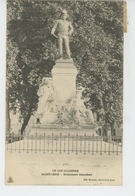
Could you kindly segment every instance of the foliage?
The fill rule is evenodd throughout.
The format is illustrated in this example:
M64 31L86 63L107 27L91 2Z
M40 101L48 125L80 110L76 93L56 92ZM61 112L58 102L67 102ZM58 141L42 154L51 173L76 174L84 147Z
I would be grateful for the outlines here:
M86 106L91 105L93 111L100 115L105 116L105 120L111 122L115 120L122 122L122 96L123 74L123 2L113 2L101 1L97 2L91 1L63 1L53 2L30 0L25 1L21 0L8 2L7 27L7 81L7 85L9 92L11 108L19 107L21 114L20 118L23 119L25 126L23 126L22 131L25 129L30 117L36 109L38 100L37 91L42 78L50 75L51 70L58 56L56 40L50 33L55 19L59 18L60 10L62 8L67 10L74 27L74 32L70 41L70 45L73 58L79 71L77 82L86 88L83 94L85 98L87 98ZM109 118L108 112L110 112L110 116Z

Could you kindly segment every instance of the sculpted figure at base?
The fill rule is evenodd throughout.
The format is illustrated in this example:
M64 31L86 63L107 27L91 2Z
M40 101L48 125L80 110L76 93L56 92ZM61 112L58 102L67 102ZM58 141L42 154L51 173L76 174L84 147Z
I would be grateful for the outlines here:
M49 79L44 77L42 80L42 82L39 89L37 93L39 97L38 107L37 112L38 121L40 121L42 118L45 112L47 112L50 108L50 106L53 100L54 95L52 94L54 94L52 86L52 81Z
M55 23L52 29L51 34L57 38L58 40L59 58L63 58L63 43L64 43L66 54L68 58L71 58L70 50L69 45L69 37L73 32L73 28L71 24L71 22L67 21L67 19L68 15L66 10L63 10L61 14L61 19L55 21ZM55 31L59 32L57 33L59 34L55 35Z

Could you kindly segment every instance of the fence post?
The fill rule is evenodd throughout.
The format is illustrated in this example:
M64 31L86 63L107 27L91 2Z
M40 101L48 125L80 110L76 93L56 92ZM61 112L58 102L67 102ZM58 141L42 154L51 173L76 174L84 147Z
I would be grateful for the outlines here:
M110 142L111 144L110 135L108 139L109 143L109 150L108 155L110 155Z
M72 138L72 153L73 151L73 144L74 140L73 139L73 134L71 138Z
M12 152L12 134L10 134L10 136L11 140L10 138L11 144L11 154Z
M33 150L33 133L31 136L31 153Z
M19 139L18 137L19 141L19 154L21 152L20 147L21 149L20 145L21 141L21 132L19 135Z
M80 134L80 154L82 151L82 136Z
M57 134L56 136L56 153L57 151Z
M63 136L64 142L64 153L65 151L65 145L66 135Z
M102 140L101 138L100 149L100 155L102 155ZM104 136L103 135L103 137L104 137Z
M90 153L90 136L88 136L88 153Z
M25 136L25 132L24 131L22 135L23 139L23 153L25 149L25 146L24 148L25 145L25 138L24 140Z
M92 155L94 155L94 141L95 143L94 138L94 134L92 137Z
M29 153L29 132L27 135L27 153Z
M37 153L37 133L36 131L35 138L35 153Z
M48 147L47 152L49 152L49 134L47 138L48 138Z
M6 134L6 142L5 140L6 144L6 149L8 152L8 149L9 145L8 147L9 141L9 136L10 135Z
M78 154L78 132L76 135L76 154Z
M107 136L104 136L105 140L104 145L104 153L108 152L107 151L106 146L107 140Z
M116 141L117 144L117 156L118 154L118 136L116 140L117 142Z
M45 137L46 139L45 135L46 136L44 132L43 139L43 154L45 154Z
M86 153L86 132L84 135L84 156Z
M15 146L14 150L16 151L16 140L19 138L14 138L14 142ZM20 136L19 135L19 137L20 137Z
M96 141L96 153L98 153L98 137L100 136L96 136L97 140Z
M52 134L52 155L53 153L53 144L54 136L52 132Z
M61 153L61 138L62 134L60 132L60 155Z
M39 136L39 152L41 152L41 133Z
M68 153L69 155L69 151L70 139L69 141L70 137L70 134L68 134Z
M123 134L121 137L121 154L123 150Z
M112 136L113 144L113 151L112 151L114 155L114 140L115 138L116 137Z

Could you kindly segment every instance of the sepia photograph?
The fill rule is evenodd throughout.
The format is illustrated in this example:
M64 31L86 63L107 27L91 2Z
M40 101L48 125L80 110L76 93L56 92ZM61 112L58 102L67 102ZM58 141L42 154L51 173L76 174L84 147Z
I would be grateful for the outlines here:
M124 13L125 5L123 1L100 1L85 0L59 1L37 0L7 0L6 35L6 119L5 142L5 185L76 185L121 186L123 183L123 80L123 62L124 34L127 30L124 20Z

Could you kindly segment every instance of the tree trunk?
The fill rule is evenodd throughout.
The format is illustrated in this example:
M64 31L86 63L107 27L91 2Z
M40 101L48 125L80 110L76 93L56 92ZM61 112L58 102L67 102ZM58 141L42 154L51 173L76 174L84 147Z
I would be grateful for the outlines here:
M100 121L99 112L97 112L97 121L99 122Z
M105 125L107 122L107 118L106 113L108 110L107 104L106 103L104 99L104 96L102 96L102 103L101 101L104 113L105 121Z
M101 102L103 114L105 114L105 108L103 99L103 95L101 101Z
M33 108L32 105L32 103L29 108L29 110L27 115L23 122L20 132L22 133L20 134L23 134L25 130L26 126L27 126L31 116L32 108Z
M10 124L11 122L9 110L9 91L10 90L6 89L6 133L9 134L10 132Z

